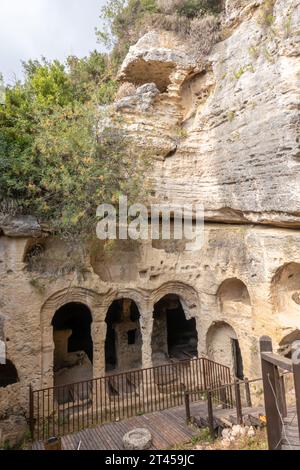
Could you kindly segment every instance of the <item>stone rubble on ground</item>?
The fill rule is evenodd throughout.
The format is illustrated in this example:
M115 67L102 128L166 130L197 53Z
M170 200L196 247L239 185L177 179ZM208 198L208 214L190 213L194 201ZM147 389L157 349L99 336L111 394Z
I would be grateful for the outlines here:
M256 434L255 430L252 425L251 427L247 426L235 425L231 427L233 428L227 428L223 429L222 434L222 439L221 443L224 447L228 447L231 443L238 439L242 437L246 437L251 438L255 436Z

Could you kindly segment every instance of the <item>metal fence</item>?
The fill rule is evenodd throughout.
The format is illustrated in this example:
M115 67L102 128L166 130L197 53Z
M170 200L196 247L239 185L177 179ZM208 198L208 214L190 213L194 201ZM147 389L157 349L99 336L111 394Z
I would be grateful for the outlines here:
M68 434L103 423L123 420L131 417L179 406L184 403L184 391L193 390L192 401L207 399L207 390L231 382L230 368L203 357L195 359L180 361L145 369L140 369L80 382L38 390L33 390L30 386L30 426L32 439L44 440L54 436L60 436ZM222 399L231 404L232 397L230 393L222 395Z

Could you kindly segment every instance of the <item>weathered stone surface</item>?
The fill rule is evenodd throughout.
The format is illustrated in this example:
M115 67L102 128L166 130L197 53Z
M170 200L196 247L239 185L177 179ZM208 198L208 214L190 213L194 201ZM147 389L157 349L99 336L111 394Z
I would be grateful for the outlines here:
M150 432L146 429L141 428L137 428L127 433L123 438L123 445L125 450L146 450L150 448L152 444L152 437Z
M26 420L23 416L11 416L7 419L0 421L0 447L6 446L4 447L14 448L19 446L23 442L25 437L28 432L28 426Z
M160 89L168 88L152 110L157 119L143 115L144 129L139 126L140 114L130 115L131 136L139 138L142 132L144 141L149 138L153 147L157 144L159 154L167 158L156 164L154 175L157 200L180 204L189 202L204 204L206 220L233 222L248 222L300 227L299 102L300 70L300 41L298 31L300 16L300 1L290 1L276 0L273 12L274 20L272 27L261 24L261 2L236 2L233 16L239 15L239 21L233 24L230 36L216 45L207 60L207 64L196 65L193 54L183 42L179 46L175 41L160 49L160 44L167 44L168 34L149 33L132 48L123 64L120 75L126 79L143 83L150 78ZM182 135L168 153L161 152L161 133L169 137L173 126L174 144L176 132L173 121L161 119L159 111L161 104L164 108L164 117L177 116L177 138L180 133L178 129L183 125ZM211 79L201 91L204 97L196 107L194 99L187 99L186 92L190 80L203 80L204 73L211 74ZM159 77L146 68L145 62L163 73ZM167 77L162 88L161 77Z
M195 318L198 335L198 354L221 360L233 370L233 359L230 353L230 340L239 339L245 375L252 379L260 376L259 338L264 333L272 337L275 350L285 347L287 339L300 330L300 231L283 227L300 227L299 154L299 33L299 0L276 0L274 12L274 23L271 30L258 22L259 2L249 2L250 8L240 10L239 1L234 3L226 37L203 63L197 65L184 43L178 44L172 35L149 35L128 55L121 72L121 80L131 80L141 86L131 88L130 94L117 101L110 109L120 114L127 136L136 140L141 149L154 149L157 158L152 173L157 202L204 203L207 220L203 248L190 253L172 241L146 241L126 251L121 249L107 255L103 249L86 251L84 262L88 268L80 278L74 270L62 270L58 276L55 270L57 263L64 264L70 253L64 243L51 239L45 245L45 259L50 260L40 270L28 267L24 261L27 249L34 244L35 230L30 229L28 238L19 238L26 230L8 228L0 238L0 307L5 316L5 336L8 358L16 366L20 382L1 389L0 416L28 411L28 387L30 383L37 389L54 385L54 342L52 321L56 311L63 305L73 302L87 305L92 315L93 363L84 370L96 378L105 375L105 341L109 306L117 299L132 299L138 306L141 337L137 336L143 367L151 367L153 360L165 362L167 354L154 350L152 343L154 306L166 295L178 295L187 319ZM67 381L74 378L69 368ZM80 379L82 370L77 368L75 372ZM122 348L122 363L123 367L126 357ZM166 335L162 329L162 342Z
M42 229L36 218L28 215L29 216L9 216L1 218L0 223L0 229L6 236L13 237L40 237L42 234Z
M190 52L187 51L185 46L176 36L169 33L159 33L152 31L141 38L136 44L130 48L129 52L122 65L119 74L119 79L123 81L129 81L138 84L142 84L154 82L161 91L165 91L170 83L170 76L175 69L179 67L183 68L187 68L195 67L195 59Z
M157 86L153 83L148 83L139 87L135 90L134 94L125 97L119 100L115 103L115 107L117 111L125 108L130 109L138 110L142 112L146 111L150 109L154 99L159 93Z
M232 222L236 220L300 227L300 204L299 127L299 92L300 64L297 58L286 53L290 46L291 38L295 38L300 18L299 2L284 2L277 1L274 10L276 34L275 38L261 28L255 16L241 24L228 39L216 46L211 57L216 86L205 107L197 113L188 130L188 136L181 144L175 154L164 162L158 172L168 176L157 180L158 199L164 198L177 203L190 201L204 204L207 219ZM284 19L291 15L290 36L286 38L284 32Z

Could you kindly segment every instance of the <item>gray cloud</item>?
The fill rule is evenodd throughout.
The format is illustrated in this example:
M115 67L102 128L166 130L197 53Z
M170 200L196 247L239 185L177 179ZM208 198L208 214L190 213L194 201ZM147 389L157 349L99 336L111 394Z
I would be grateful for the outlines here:
M0 0L0 70L4 75L6 81L12 81L16 78L22 78L22 72L21 61L31 59L41 58L43 56L51 60L56 59L64 60L67 55L74 54L80 57L85 55L94 48L101 49L96 40L94 28L100 24L99 16L101 7L107 0Z

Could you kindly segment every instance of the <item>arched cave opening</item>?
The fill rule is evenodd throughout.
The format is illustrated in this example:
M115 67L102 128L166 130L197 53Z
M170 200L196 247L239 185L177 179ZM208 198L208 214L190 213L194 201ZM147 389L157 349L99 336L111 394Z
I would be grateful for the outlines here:
M109 308L107 314L106 319L107 329L105 345L105 368L106 372L119 371L117 372L141 368L142 364L142 340L139 320L140 316L139 310L135 302L129 299L123 298L114 301Z
M216 322L208 330L206 339L208 356L213 360L229 367L234 376L242 380L244 377L244 371L243 360L239 342L236 334L233 328L227 322Z
M171 294L166 296L156 303L154 307L152 342L152 361L154 365L165 362L169 359L173 359L182 360L194 357L198 354L197 349L198 337L195 318L187 320L179 296Z
M55 345L54 362L54 370L58 370L65 367L71 367L74 361L76 362L74 353L84 352L90 363L93 363L93 343L91 333L92 314L86 305L77 302L73 302L64 305L56 311L52 321L54 341Z

